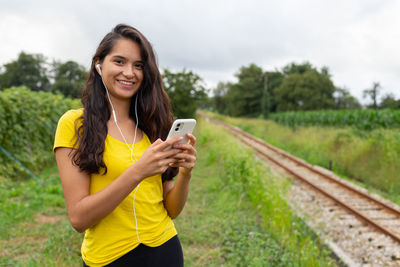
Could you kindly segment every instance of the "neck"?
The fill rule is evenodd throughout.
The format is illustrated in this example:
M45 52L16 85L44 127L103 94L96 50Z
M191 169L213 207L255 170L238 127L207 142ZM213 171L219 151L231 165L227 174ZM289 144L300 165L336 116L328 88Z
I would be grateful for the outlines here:
M111 99L115 112L117 119L117 121L122 122L130 119L129 114L130 104L130 100L122 100L114 98L111 97ZM113 117L111 105L109 103L109 107L112 115ZM114 120L114 118L110 118L113 120Z

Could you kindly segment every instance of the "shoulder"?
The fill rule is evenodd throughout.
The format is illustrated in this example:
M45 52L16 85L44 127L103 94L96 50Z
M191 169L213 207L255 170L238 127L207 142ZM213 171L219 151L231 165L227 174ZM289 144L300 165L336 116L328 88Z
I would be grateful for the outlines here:
M73 109L69 110L62 115L58 122L55 137L53 151L58 147L65 147L76 148L76 137L77 139L76 130L82 125L82 120L76 120L81 117L83 113L83 108L78 109Z
M67 111L61 116L60 120L75 120L83 115L83 108L78 108L80 109L72 109Z
M83 115L83 108L78 108L80 109L72 109L65 112L60 118L58 124L61 125L68 125L75 124L75 121Z

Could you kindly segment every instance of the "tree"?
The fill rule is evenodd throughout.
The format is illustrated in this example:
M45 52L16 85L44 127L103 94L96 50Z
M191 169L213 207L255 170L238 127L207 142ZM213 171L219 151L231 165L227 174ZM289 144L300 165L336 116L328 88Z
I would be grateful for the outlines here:
M400 99L398 100L396 100L393 94L386 94L382 99L380 104L379 107L379 108L384 109L400 109Z
M349 91L345 88L336 87L335 90L334 94L335 106L336 109L357 109L361 108L361 105L357 99L349 93Z
M220 82L214 90L213 103L213 107L218 113L231 115L232 116L239 116L258 117L256 116L268 117L268 113L276 111L276 102L274 98L274 88L280 85L283 79L283 74L278 71L263 72L262 68L254 64L250 64L249 66L242 66L235 75L238 79L238 83L226 83Z
M279 87L281 84L284 78L284 76L281 72L277 71L272 71L268 72L264 72L266 73L264 74L267 78L267 82L266 86L268 99L265 99L268 112L276 112L278 102L277 104L275 93L274 92L275 88Z
M17 60L7 63L3 67L4 71L0 75L0 89L8 88L15 86L25 86L29 88L34 91L50 91L50 82L48 76L48 71L46 67L46 60L44 56L40 54L29 54L22 52L19 55Z
M303 74L308 71L312 70L316 70L315 69L310 63L306 61L306 62L299 64L293 63L295 62L290 63L284 67L283 66L282 73L286 76L287 76L291 74Z
M73 61L68 61L64 63L58 62L53 62L54 83L51 87L51 92L61 92L64 96L74 98L80 98L83 85L88 75L84 67Z
M329 72L329 68L327 66L323 66L321 69L320 73L326 76L331 77L330 73Z
M329 109L334 108L335 104L333 95L335 88L329 76L325 73L320 73L314 68L313 68L308 64L299 65L299 68L295 67L296 65L292 63L289 69L296 69L301 71L296 71L284 72L289 74L285 76L280 86L275 88L274 92L276 97L277 105L277 111L298 110L308 110Z
M227 83L220 82L216 85L218 86L213 90L214 94L213 101L213 106L216 111L221 114L227 114L227 105L228 107L227 98L227 94L231 84Z
M184 118L194 117L196 110L198 106L205 102L207 98L206 90L204 86L201 77L191 71L184 70L180 72L173 73L167 69L164 69L163 76L163 81L164 87L169 96L170 97L173 111L175 117Z
M229 90L227 94L227 99L228 103L227 108L227 113L232 116L237 116L256 117L261 114L261 110L263 97L264 85L264 74L261 68L254 64L250 64L250 65L246 67L244 66L240 68L239 72L234 75L238 78L238 82L231 84Z
M378 107L378 103L377 102L378 96L381 90L381 86L379 82L373 82L372 88L368 89L365 89L363 92L363 98L370 97L373 103L370 105L368 106L375 109L379 108Z

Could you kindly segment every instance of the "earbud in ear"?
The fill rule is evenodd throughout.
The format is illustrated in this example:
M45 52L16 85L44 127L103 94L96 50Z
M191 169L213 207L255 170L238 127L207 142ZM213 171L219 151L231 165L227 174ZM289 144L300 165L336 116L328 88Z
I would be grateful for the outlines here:
M96 67L100 76L102 76L101 67L101 65L100 64L96 64Z

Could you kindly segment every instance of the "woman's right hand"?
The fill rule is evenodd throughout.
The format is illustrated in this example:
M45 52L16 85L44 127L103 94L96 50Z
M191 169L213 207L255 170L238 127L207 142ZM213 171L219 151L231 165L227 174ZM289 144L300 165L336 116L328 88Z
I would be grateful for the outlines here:
M136 162L129 168L134 168L137 173L139 173L141 180L151 176L164 173L167 169L171 163L175 163L179 160L174 157L177 154L182 152L182 150L174 148L165 151L166 148L171 147L175 143L183 139L182 137L174 137L164 141L157 139L154 143L150 145L137 162Z

